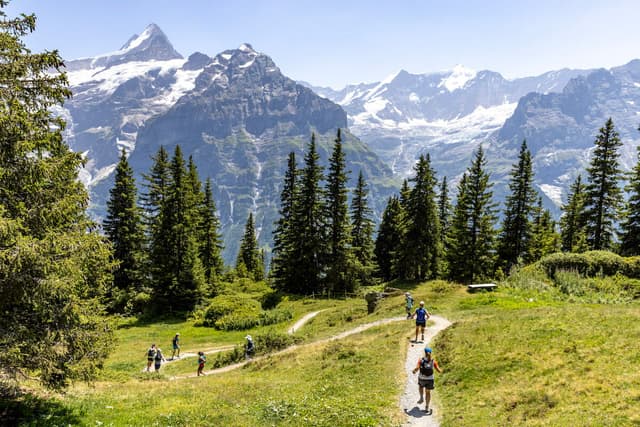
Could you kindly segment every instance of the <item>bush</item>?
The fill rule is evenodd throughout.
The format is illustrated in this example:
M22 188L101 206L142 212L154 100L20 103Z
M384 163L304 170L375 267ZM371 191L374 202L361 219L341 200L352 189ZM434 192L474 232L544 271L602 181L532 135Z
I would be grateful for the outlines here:
M222 317L215 322L214 327L217 329L226 331L235 330L244 330L259 326L265 326L286 321L292 319L291 311L274 309L275 310L261 311L256 315L256 311L247 311L245 310L233 312Z
M604 276L609 276L614 275L619 272L623 272L628 268L625 259L616 254L606 251L592 251L583 253L557 253L549 255L538 261L550 278L555 278L557 271L572 271L585 277L593 277L597 275Z
M220 295L212 299L204 314L203 325L208 326L215 326L216 322L222 318L233 313L242 311L255 313L261 310L259 302L240 295Z

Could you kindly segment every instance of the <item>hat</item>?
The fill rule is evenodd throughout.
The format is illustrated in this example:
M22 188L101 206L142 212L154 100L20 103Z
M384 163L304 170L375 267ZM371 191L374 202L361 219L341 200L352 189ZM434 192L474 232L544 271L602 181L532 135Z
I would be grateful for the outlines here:
M424 301L420 301L419 305L420 303L420 305L424 305Z
M428 354L432 353L432 349L429 347L425 347L424 352L426 353L430 353Z
M251 335L247 335L245 338L248 340L252 340L252 339Z
M408 296L411 294L409 292L405 292L405 295Z
M176 333L175 335L180 335L180 333Z

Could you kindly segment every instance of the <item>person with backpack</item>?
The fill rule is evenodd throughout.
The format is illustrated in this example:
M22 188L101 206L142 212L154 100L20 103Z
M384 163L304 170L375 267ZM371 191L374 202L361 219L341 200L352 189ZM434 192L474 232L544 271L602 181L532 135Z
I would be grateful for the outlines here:
M411 318L412 314L412 309L414 300L409 292L405 292L406 304L407 319Z
M198 351L198 365L197 376L204 375L203 372L204 367L206 362L206 356L202 351Z
M424 308L424 301L420 301L419 308L415 310L416 322L416 331L415 342L418 342L418 333L421 329L421 338L424 342L424 332L426 325L427 320L431 317L430 313Z
M252 335L248 335L244 338L246 338L245 349L245 360L246 358L248 360L252 358L255 352L255 346L251 336Z
M156 347L154 342L149 349L147 351L147 363L146 372L150 372L151 365L153 364L155 358L156 352Z
M429 407L431 395L431 392L434 388L434 372L443 373L437 362L432 356L432 349L429 347L424 348L425 356L420 359L416 367L413 371L414 374L419 371L418 381L420 398L417 403L425 402L425 409L426 415L431 415L432 411ZM424 400L423 397L423 391L424 393Z
M179 346L180 333L176 333L172 340L172 343L173 351L171 360L175 359L177 355L178 360L180 357L180 344Z
M156 351L154 358L155 366L155 371L157 372L160 370L162 362L165 362L165 359L160 348L158 347L157 346Z

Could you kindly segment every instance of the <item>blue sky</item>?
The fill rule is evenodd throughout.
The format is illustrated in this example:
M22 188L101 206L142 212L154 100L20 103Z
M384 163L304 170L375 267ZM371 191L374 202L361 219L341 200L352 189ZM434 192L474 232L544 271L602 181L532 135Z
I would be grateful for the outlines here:
M451 69L457 63L476 70L491 69L509 78L531 75L565 67L576 68L612 67L640 57L640 1L540 0L481 1L477 0L397 0L393 1L359 0L230 0L220 1L180 0L13 0L5 12L10 16L23 12L37 14L38 23L37 31L26 39L31 50L58 49L65 59L93 56L119 49L133 34L140 34L149 23L156 23L164 31L175 47L184 57L198 50L212 56L226 49L235 48L244 42L251 43L255 49L272 57L283 73L295 79L339 88L349 83L377 81L403 68L415 74Z

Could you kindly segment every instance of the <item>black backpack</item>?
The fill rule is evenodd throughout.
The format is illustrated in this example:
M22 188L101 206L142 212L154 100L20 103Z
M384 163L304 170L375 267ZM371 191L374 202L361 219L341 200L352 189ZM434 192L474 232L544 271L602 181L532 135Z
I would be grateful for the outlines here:
M155 356L155 360L157 361L161 361L163 357L163 356L160 350L157 350Z
M429 360L425 359L427 358L423 358L421 359L420 370L420 374L424 375L425 376L432 376L434 372L433 365L434 362L433 359Z
M153 358L155 356L156 352L157 351L151 348L148 351L148 356L149 358Z

